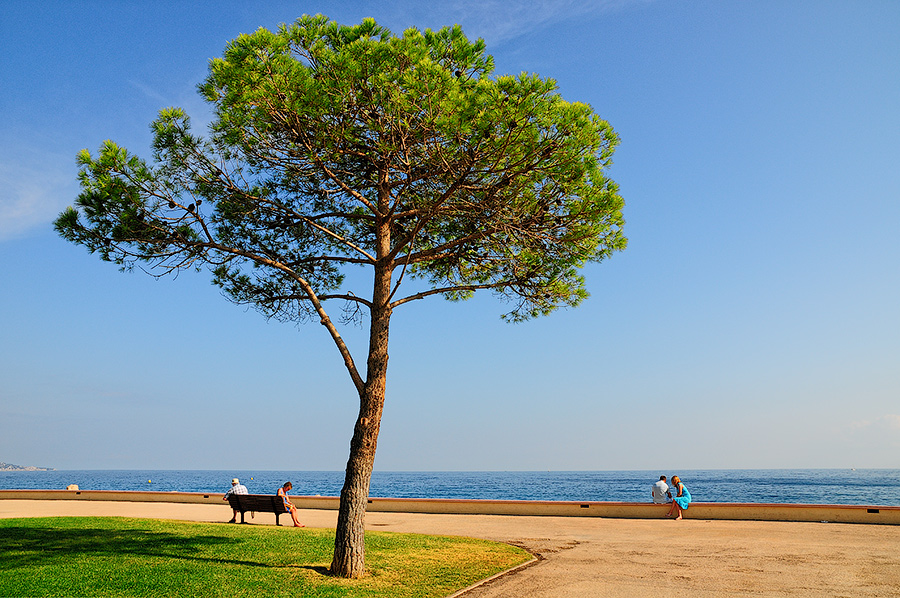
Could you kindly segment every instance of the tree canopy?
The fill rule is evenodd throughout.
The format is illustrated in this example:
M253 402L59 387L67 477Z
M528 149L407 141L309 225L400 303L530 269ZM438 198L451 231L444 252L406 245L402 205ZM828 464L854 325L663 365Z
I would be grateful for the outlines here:
M396 37L369 18L355 26L342 26L321 16L304 16L292 24L237 37L209 67L209 76L198 88L215 112L208 136L193 134L188 116L179 108L164 109L153 124L153 161L142 160L107 140L95 156L85 150L78 155L82 193L55 223L60 235L129 270L139 264L154 275L205 267L230 300L251 305L268 317L299 322L315 319L325 325L343 358L361 400L341 509L364 511L369 480L384 397L389 319L398 306L436 294L455 301L488 289L510 302L505 318L518 321L548 314L561 306L577 306L587 295L581 268L624 248L622 201L615 183L604 175L618 140L611 126L586 104L562 100L554 81L531 74L493 76L493 61L481 40L469 41L457 25L436 31L411 29ZM371 330L366 373L359 370L326 307L335 301L367 316ZM333 570L341 575L361 575L359 514L348 516L354 532L338 530ZM365 266L373 273L372 288L346 288L346 267ZM338 558L343 533L349 556Z

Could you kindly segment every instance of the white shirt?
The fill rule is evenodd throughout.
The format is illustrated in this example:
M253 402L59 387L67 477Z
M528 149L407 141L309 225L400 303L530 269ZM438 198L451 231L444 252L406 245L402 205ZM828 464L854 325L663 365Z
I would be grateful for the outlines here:
M653 484L652 488L652 492L653 502L658 504L662 504L666 503L667 498L666 494L669 489L668 485L664 481L660 480Z
M236 484L231 487L225 494L226 499L229 494L237 494L248 495L248 490L244 485L240 484Z

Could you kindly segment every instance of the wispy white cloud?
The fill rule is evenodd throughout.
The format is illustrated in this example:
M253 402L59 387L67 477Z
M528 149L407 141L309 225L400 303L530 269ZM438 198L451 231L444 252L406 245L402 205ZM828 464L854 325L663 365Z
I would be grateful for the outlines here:
M169 106L171 100L154 88L140 81L131 79L127 82L133 87L140 92L150 100L163 106Z
M519 38L545 26L645 5L657 0L449 0L441 3L418 3L412 8L409 3L395 4L397 12L392 20L432 28L459 23L471 39L483 38L491 45ZM72 156L44 155L40 156L24 154L10 159L0 156L0 241L20 237L41 226L49 226L60 210L71 203L77 192ZM182 106L191 117L195 131L202 134L212 119L211 109L196 93L196 81L176 92L174 96L163 92L142 81L131 79L129 84L152 103L161 107Z
M900 415L896 414L886 414L870 419L853 421L848 424L848 428L854 432L868 432L879 431L900 432Z
M452 0L445 2L419 4L411 16L408 5L403 12L418 22L432 23L432 27L460 24L469 38L482 38L490 44L496 44L523 36L543 26L564 21L607 13L649 3L656 0Z
M0 164L0 241L21 237L39 226L49 226L51 222L64 207L73 201L76 185L72 157L64 158L53 155L46 155L43 160L37 163L20 160L3 160Z
M861 455L866 454L866 458L887 467L892 467L896 460L897 451L900 447L900 415L888 413L869 418L848 422L844 425L842 432L833 438L833 442L829 443L829 450L839 446L843 447L840 452L847 455L854 454ZM835 459L844 457L835 453Z
M867 428L871 427L873 422L870 420L859 420L850 422L847 426L851 431L863 430Z
M202 79L176 89L173 95L167 95L159 90L143 82L132 79L127 82L145 97L151 103L159 108L178 107L183 108L190 118L195 132L204 133L213 118L213 113L209 105L198 92L196 86Z

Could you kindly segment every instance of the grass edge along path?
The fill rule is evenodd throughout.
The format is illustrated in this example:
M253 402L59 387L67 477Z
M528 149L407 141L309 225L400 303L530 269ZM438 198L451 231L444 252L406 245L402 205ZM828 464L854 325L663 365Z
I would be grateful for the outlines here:
M332 556L334 531L330 529L238 525L114 517L53 517L0 520L0 596L108 596L112 597L215 596L394 597L442 597L532 559L522 548L480 539L387 532L366 532L367 576L356 581L331 577L326 573Z

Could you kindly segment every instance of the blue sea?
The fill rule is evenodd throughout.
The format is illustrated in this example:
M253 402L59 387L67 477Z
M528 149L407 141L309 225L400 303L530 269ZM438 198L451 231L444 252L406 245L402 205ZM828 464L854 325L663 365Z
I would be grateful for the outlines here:
M371 497L575 501L649 502L651 485L662 473L650 471L492 472L386 472L374 471L369 492ZM663 473L679 475L697 502L718 502L842 504L900 506L900 469L797 469L793 470L690 470ZM274 493L285 481L291 481L296 495L338 496L343 482L343 472L311 471L254 471L122 470L55 470L51 471L0 471L0 489L64 489L70 484L76 484L83 490L141 490L215 493L227 490L233 477L239 477L252 493Z

